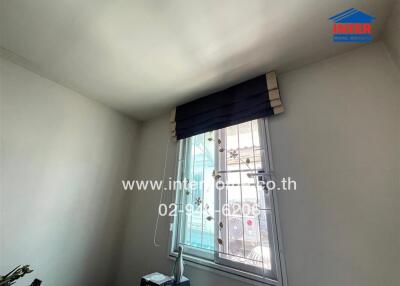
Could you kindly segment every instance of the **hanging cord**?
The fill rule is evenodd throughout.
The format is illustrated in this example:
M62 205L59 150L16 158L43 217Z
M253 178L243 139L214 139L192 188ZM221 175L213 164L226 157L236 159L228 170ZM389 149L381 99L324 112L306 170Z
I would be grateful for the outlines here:
M162 185L159 202L159 205L161 205L163 199L164 187L164 183L166 172L167 165L168 155L170 140L171 137L169 135L168 140L166 146L165 156L163 172L162 181ZM153 243L155 247L159 247L160 246L157 242L156 239L157 241L158 222L159 223L160 214L157 207L157 217L155 225L153 240Z

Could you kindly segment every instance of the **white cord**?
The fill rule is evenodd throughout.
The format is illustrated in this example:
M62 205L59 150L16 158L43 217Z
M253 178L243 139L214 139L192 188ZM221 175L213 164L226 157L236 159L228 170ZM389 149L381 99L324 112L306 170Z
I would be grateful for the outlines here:
M164 183L167 165L168 153L169 148L170 140L171 137L169 135L168 140L166 146L165 157L163 173L162 180L162 185L159 203L160 206L161 204L163 199L164 187ZM160 214L157 207L157 217L155 225L153 240L153 243L155 247L159 247L160 246L157 242L156 240L157 236L158 226L160 215Z

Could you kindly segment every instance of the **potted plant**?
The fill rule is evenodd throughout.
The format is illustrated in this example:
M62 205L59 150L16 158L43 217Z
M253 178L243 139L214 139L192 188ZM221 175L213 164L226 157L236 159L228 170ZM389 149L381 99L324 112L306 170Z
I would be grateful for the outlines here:
M16 280L22 277L26 274L30 273L34 270L30 270L29 265L22 266L20 265L11 270L10 272L3 276L0 275L0 286L8 286L14 284ZM36 279L35 279L35 281L41 281ZM35 285L41 285L36 283Z

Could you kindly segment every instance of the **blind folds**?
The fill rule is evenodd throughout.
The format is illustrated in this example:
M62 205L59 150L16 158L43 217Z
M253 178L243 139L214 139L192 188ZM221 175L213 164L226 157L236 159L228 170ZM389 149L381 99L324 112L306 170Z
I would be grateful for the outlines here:
M271 116L282 113L284 110L280 97L277 79L275 72L271 72L259 76L223 90L176 107L171 114L171 126L172 136L179 140L210 131L219 129L252 120Z

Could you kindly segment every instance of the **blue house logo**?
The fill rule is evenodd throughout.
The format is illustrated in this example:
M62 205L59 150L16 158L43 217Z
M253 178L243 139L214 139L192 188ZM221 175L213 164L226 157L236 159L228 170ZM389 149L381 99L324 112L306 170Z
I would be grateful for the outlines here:
M333 21L333 42L368 42L372 41L372 36L371 32L372 28L372 22L374 21L375 17L369 15L363 12L353 8L351 8L329 18L329 20Z

